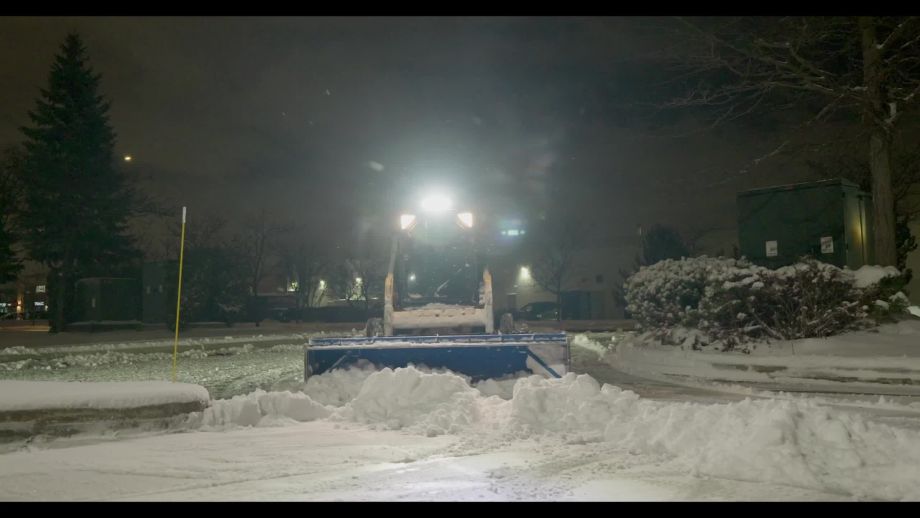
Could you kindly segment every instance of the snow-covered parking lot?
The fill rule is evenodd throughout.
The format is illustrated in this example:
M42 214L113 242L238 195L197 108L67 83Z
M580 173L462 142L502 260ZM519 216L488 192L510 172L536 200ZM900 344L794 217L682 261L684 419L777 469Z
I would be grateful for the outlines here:
M296 344L259 348L227 343L228 352L180 358L181 381L200 383L214 392L210 408L167 423L159 430L103 430L47 441L35 441L0 456L0 500L753 500L920 500L920 440L915 407L882 402L842 405L823 397L726 394L674 387L617 374L600 365L590 340L582 339L576 348L573 368L624 386L601 383L590 375L571 374L559 381L534 377L474 384L453 374L424 372L414 369L337 371L301 382L302 354ZM93 381L167 379L170 365L158 356L88 357L79 360L58 356L67 366L47 362L3 371L6 378L72 380ZM883 418L894 411L898 420Z

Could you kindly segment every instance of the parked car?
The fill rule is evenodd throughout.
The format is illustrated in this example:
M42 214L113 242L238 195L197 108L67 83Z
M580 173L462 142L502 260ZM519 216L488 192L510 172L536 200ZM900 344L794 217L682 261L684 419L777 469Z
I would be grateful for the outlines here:
M529 303L522 307L514 314L515 320L522 321L549 320L557 320L558 316L558 307L556 303L552 301L540 301Z

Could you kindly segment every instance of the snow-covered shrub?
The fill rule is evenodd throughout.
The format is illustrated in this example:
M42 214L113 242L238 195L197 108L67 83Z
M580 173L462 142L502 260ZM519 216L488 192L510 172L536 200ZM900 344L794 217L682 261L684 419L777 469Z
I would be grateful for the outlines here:
M627 307L642 327L664 343L691 345L719 344L728 350L743 343L764 339L792 339L828 336L870 324L868 317L880 318L905 309L908 301L899 290L903 285L893 273L862 275L811 259L775 270L759 267L744 260L698 257L678 261L668 260L642 269L626 281Z
M846 330L865 326L867 314L861 302L861 291L855 287L852 273L829 264L810 259L775 270L767 270L765 286L756 296L750 308L752 319L761 326L759 336L780 339L793 339L830 336Z
M696 327L699 322L699 306L710 278L718 277L720 272L733 267L738 262L733 259L716 259L703 256L687 258L679 260L666 259L649 266L644 266L626 280L625 286L627 309L639 323L650 329L671 329L679 326L688 327Z
M906 313L910 303L904 292L905 288L909 281L909 276L891 267L887 267L884 274L876 275L867 282L865 272L868 268L880 269L880 267L870 267L864 266L855 272L857 279L857 285L866 284L862 289L862 303L866 308L870 316L877 322L894 321L896 316Z

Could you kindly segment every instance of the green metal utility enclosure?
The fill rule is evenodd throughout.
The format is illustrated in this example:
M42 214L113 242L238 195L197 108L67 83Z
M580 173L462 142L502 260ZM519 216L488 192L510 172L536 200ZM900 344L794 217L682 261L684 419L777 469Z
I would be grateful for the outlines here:
M871 196L851 182L840 178L815 182L763 188L742 192L737 195L740 252L744 257L761 266L776 268L794 263L804 256L810 256L824 262L853 269L872 263L871 242Z
M170 288L175 289L176 278L172 278L168 275L172 270L172 264L178 261L161 261L144 263L142 271L142 291L141 295L142 319L143 323L166 323L172 309L173 318L175 314L176 294L171 292ZM178 264L174 268L178 270Z
M137 320L140 311L137 279L127 278L85 278L76 281L76 321L126 321Z

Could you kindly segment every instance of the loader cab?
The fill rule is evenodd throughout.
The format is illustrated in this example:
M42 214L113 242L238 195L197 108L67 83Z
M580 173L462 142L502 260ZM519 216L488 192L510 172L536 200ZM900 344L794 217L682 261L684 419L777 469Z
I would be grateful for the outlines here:
M435 304L477 306L481 304L481 281L484 267L478 253L474 212L464 209L457 209L452 206L438 207L443 210L430 210L433 203L414 214L401 215L399 233L395 236L396 241L394 263L395 305L399 310Z

